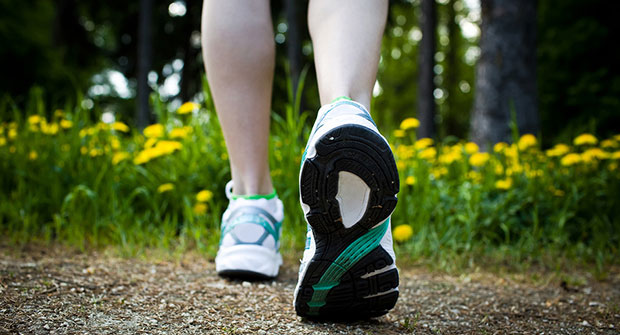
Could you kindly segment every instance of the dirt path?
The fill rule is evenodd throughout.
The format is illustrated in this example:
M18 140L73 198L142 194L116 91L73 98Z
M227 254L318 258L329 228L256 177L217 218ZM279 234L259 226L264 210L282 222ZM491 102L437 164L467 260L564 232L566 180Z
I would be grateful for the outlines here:
M120 258L94 253L85 255L58 248L49 249L31 248L17 252L5 246L0 248L0 333L63 334L67 333L94 334L404 334L550 334L618 334L620 327L620 276L615 275L605 282L593 282L576 287L549 284L542 286L519 283L490 274L474 274L457 277L430 274L424 271L401 270L401 296L395 309L390 314L370 321L350 323L323 323L307 321L296 316L291 302L296 279L297 264L287 263L277 281L257 283L227 281L215 276L213 263L196 256L187 255L177 262Z

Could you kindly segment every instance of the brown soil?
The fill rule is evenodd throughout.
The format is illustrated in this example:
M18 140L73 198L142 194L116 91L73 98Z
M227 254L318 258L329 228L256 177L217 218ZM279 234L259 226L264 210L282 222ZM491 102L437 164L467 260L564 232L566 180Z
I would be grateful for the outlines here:
M27 247L16 251L14 247L0 245L0 333L49 334L79 333L84 334L328 334L618 334L620 326L620 274L612 274L603 282L585 278L581 284L567 284L555 279L536 284L526 276L504 275L478 272L459 276L437 274L419 269L401 269L401 296L394 310L386 316L367 321L347 323L313 322L296 316L291 302L296 281L297 264L289 261L283 266L280 277L275 281L253 283L228 281L216 276L212 262L190 253L173 260L159 257L120 258L104 253L78 253L59 247Z

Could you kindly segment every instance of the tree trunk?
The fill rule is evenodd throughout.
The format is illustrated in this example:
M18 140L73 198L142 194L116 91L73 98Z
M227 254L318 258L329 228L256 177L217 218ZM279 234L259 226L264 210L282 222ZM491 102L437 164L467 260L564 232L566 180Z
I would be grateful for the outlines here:
M460 42L460 28L456 22L456 13L454 8L455 0L450 0L447 5L447 18L448 20L447 25L449 44L446 56L445 78L444 83L447 98L445 102L447 111L443 116L442 121L443 136L451 135L455 136L459 136L459 128L458 121L461 117L457 108L458 102L456 98L459 87L458 65L459 61L458 54Z
M302 41L300 19L300 0L286 0L285 6L286 8L286 15L288 27L287 40L286 40L288 60L293 92L293 99L296 99L296 92L299 82L299 78L302 68L303 55L302 54Z
M188 13L183 18L186 24L189 28L186 36L183 57L183 68L181 72L181 76L179 97L184 102L190 101L200 89L201 85L200 70L200 66L197 66L196 62L200 49L195 47L192 43L191 37L194 31L199 31L200 29L199 25L200 21L201 6L202 2L199 3L195 0L186 0L186 8L188 9Z
M150 113L149 102L150 88L148 84L148 74L151 68L152 60L152 8L153 0L140 0L139 22L138 29L138 54L137 65L138 69L137 80L138 84L137 95L136 124L140 130L150 124Z
M481 0L482 18L480 46L481 54L476 71L476 88L471 127L472 140L482 146L512 139L510 126L514 110L518 128L521 134L528 133L538 134L539 126L537 107L536 84L536 0Z
M433 137L435 132L435 108L434 91L435 87L434 82L434 58L436 47L436 7L435 0L422 0L421 4L422 12L421 23L422 39L420 44L419 55L418 102L417 110L420 123L418 134L418 138L429 137Z

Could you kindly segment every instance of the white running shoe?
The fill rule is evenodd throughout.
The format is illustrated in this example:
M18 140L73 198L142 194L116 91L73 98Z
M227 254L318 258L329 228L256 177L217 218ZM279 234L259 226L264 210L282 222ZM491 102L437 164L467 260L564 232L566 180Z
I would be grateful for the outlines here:
M398 172L392 152L385 138L380 135L365 106L345 98L320 109L301 162L300 183L301 205L308 224L307 242L300 268L294 303L297 315L315 318L344 319L373 317L383 315L393 308L398 298L398 271L396 267L391 235L390 216L396 206L399 187Z
M277 276L279 268L282 263L282 258L279 252L282 220L284 216L282 203L278 198L275 191L270 195L260 196L232 196L232 180L226 186L226 194L230 201L228 206L222 217L220 245L215 261L217 273L221 276L244 279L269 279Z

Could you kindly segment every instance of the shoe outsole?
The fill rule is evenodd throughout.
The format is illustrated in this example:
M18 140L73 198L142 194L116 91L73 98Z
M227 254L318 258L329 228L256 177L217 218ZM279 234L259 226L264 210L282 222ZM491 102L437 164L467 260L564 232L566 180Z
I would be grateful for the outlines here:
M303 164L300 179L301 199L309 208L306 218L313 230L316 246L314 257L309 263L296 297L295 306L298 315L311 318L328 319L358 319L383 315L393 308L398 297L398 273L395 267L372 276L365 275L393 264L393 258L377 243L384 235L379 232L373 243L366 244L370 249L360 251L368 254L355 259L354 263L345 268L335 262L345 250L350 250L351 245L365 239L383 222L392 214L397 202L396 195L399 189L399 179L394 157L389 146L381 136L366 127L351 124L334 128L322 136L315 144L316 156L307 159ZM371 190L366 211L358 222L348 229L343 225L339 205L336 196L338 192L338 178L341 171L353 173L363 180ZM317 304L315 291L325 284L324 274L334 268L342 269L342 275L334 286L327 289L327 293L321 303Z
M245 270L224 270L219 272L218 271L218 275L224 278L231 280L240 280L253 282L256 281L266 281L275 279L278 276L268 276L264 274L257 272Z

